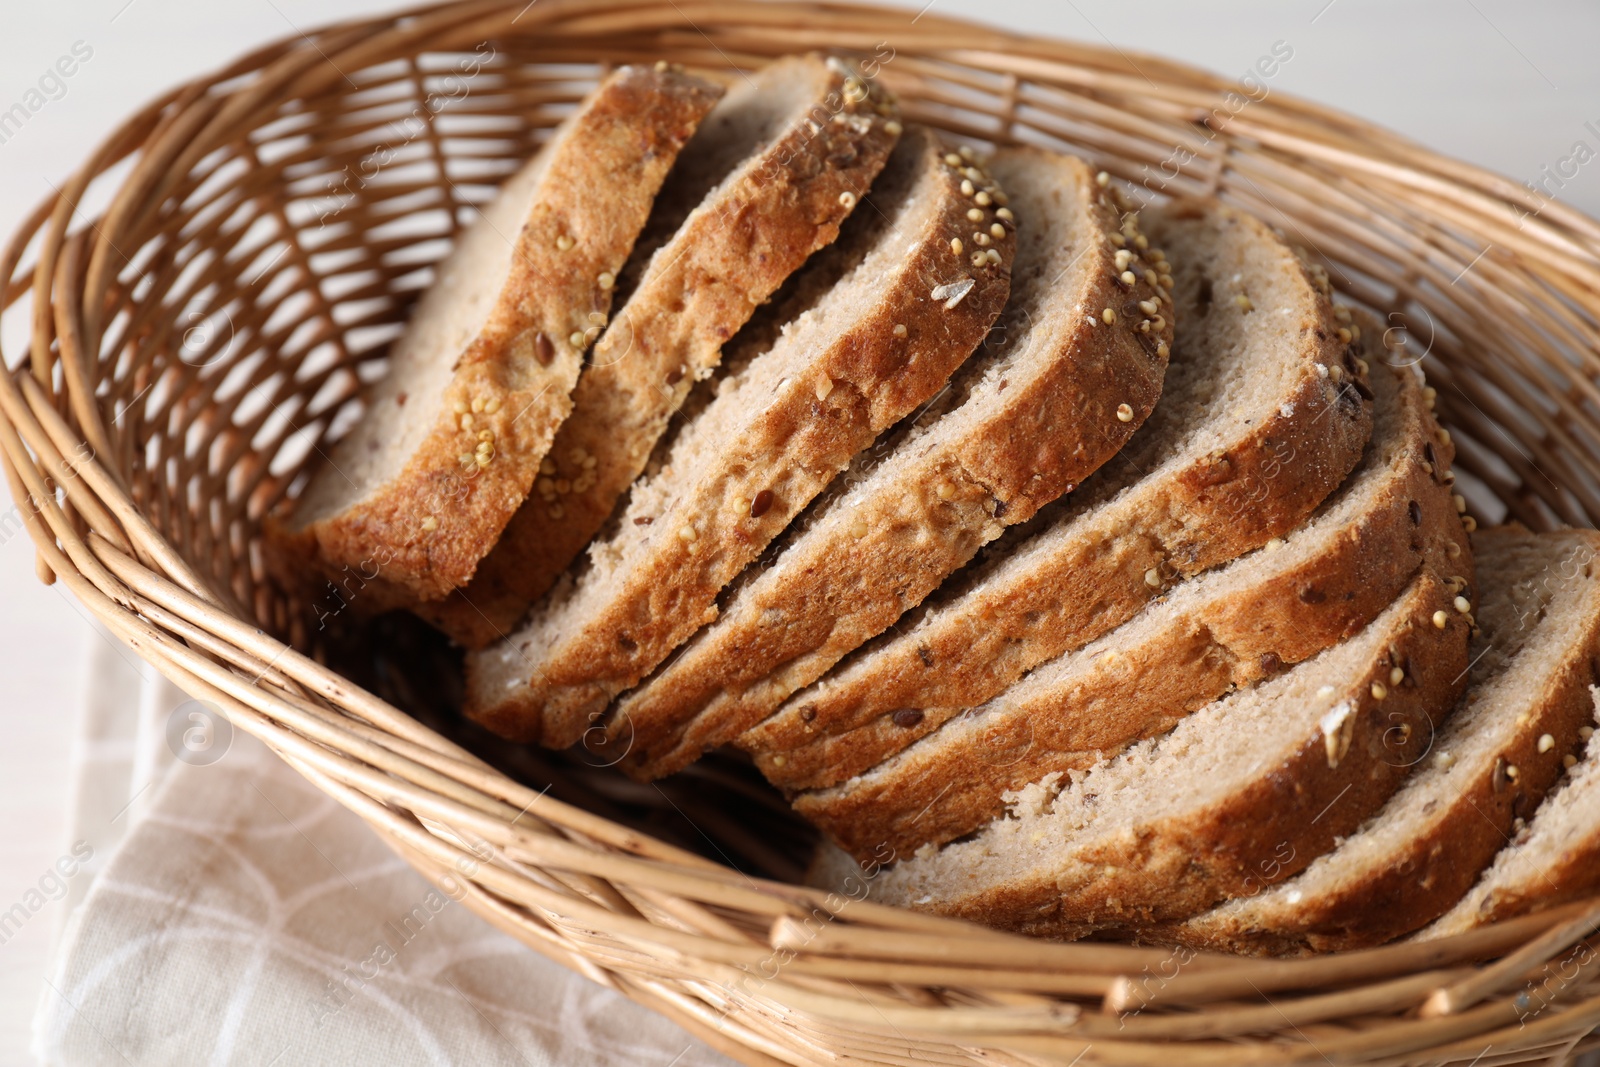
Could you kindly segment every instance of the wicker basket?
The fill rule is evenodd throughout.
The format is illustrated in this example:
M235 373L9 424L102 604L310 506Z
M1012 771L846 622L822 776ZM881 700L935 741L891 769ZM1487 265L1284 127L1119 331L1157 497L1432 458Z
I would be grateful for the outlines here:
M1600 922L1600 906L1584 902L1445 942L1283 962L1246 961L1108 944L1046 945L790 885L807 837L742 767L711 761L655 789L567 757L497 746L458 721L445 649L399 621L342 632L304 622L344 614L292 602L265 577L256 536L260 515L303 482L303 469L357 414L359 385L382 371L384 348L452 234L611 63L665 58L723 76L781 53L820 47L871 57L910 115L979 142L1033 141L1070 146L1148 196L1209 191L1258 212L1322 260L1344 294L1386 316L1400 356L1424 361L1461 454L1462 484L1480 517L1590 526L1600 514L1600 224L1509 181L1438 156L1355 119L1154 58L998 32L937 16L840 5L479 0L342 25L267 47L152 104L115 132L4 251L5 315L31 331L30 350L7 352L0 390L0 459L38 548L40 577L64 582L110 629L191 694L212 701L486 918L547 955L668 1015L745 1063L1014 1064L1563 1063L1600 1021L1598 967L1584 940ZM87 197L110 206L91 222L77 207Z

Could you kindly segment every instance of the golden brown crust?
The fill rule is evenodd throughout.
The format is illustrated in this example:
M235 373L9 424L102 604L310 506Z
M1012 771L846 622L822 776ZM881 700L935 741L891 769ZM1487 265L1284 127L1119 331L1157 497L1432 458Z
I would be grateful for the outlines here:
M1371 947L1413 931L1445 912L1470 889L1478 876L1510 838L1514 820L1527 817L1562 772L1561 755L1569 750L1580 726L1593 719L1593 703L1588 688L1598 679L1586 656L1567 665L1559 679L1529 703L1538 719L1501 753L1505 764L1519 769L1517 782L1484 775L1453 799L1449 816L1435 825L1434 832L1411 841L1393 863L1335 894L1321 895L1301 908L1291 929L1267 930L1225 927L1215 923L1191 923L1140 932L1144 939L1260 955L1293 955ZM1539 883L1536 906L1547 907L1573 899L1595 884L1594 867L1583 870L1581 857L1574 856L1563 872L1577 883L1573 891L1563 896L1562 871ZM1486 922L1529 911L1526 903L1504 900ZM1546 732L1566 741L1541 754L1537 739ZM1592 643L1600 640L1600 629L1590 627L1585 636Z
M842 781L874 753L865 749L847 775L827 772L821 759L790 756L821 736L844 733L905 709L970 708L990 699L1039 663L1076 648L1131 619L1169 584L1234 559L1295 528L1344 479L1363 451L1371 426L1357 347L1342 340L1324 279L1283 249L1283 268L1301 275L1302 304L1294 310L1303 323L1302 380L1293 397L1256 417L1225 454L1199 457L1169 478L1143 480L1080 537L1062 544L1040 565L1002 588L994 587L941 610L941 623L874 650L869 670L853 672L852 684L825 685L800 694L737 741L773 783L792 792ZM1239 212L1201 201L1178 203L1168 210L1172 218L1218 214L1220 223L1245 227L1257 241L1283 247L1267 227ZM1335 386L1320 370L1336 366L1343 380ZM1162 581L1155 587L1146 578L1152 570ZM1367 330L1361 343L1370 343L1375 331Z
M1537 881L1496 891L1488 900L1473 922L1454 933L1485 926L1595 895L1600 888L1600 830L1596 830L1564 851L1557 863L1542 870Z
M1418 939L1431 939L1464 932L1594 895L1600 888L1600 824L1591 823L1584 834L1566 842L1556 861L1538 870L1536 877L1497 887L1482 902L1478 910L1453 923L1454 911L1450 912L1418 935ZM1600 667L1591 664L1591 685L1600 685ZM1506 850L1514 850L1521 839L1501 840ZM1586 692L1585 697L1592 724L1593 703ZM1441 842L1441 849L1449 850L1451 842ZM1600 639L1591 634L1591 642Z
M840 225L886 161L900 127L882 93L840 64L813 56L778 60L755 77L807 79L814 91L806 114L826 113L824 121L797 116L751 160L743 176L719 188L654 257L626 306L600 336L572 396L573 408L549 452L553 466L511 521L476 579L448 604L426 615L467 647L481 647L508 633L535 600L543 596L601 528L619 499L642 470L658 438L700 374L716 365L723 344L810 254L834 241ZM520 721L532 708L493 710L473 702L495 727L525 740L540 735L538 724ZM549 735L571 743L582 731L563 728Z
M728 437L717 455L703 458L672 498L670 514L638 516L650 520L647 554L632 556L614 582L609 575L604 599L553 630L561 635L554 646L528 649L529 669L543 680L527 699L545 701L541 715L565 700L604 700L636 683L695 630L714 607L717 594L873 439L934 394L983 338L1007 300L1013 239L994 240L999 261L979 268L958 264L976 284L955 309L931 298L925 278L946 275L953 269L950 241L972 231L973 200L962 192L962 174L944 160L954 150L929 131L914 129L900 147L914 153L917 194L937 207L892 273L875 275L865 310L836 310L850 322L827 346L788 368L769 394L725 397L752 409L718 432ZM764 508L753 517L752 505L763 492ZM869 199L862 211L883 210Z
M1053 877L1033 876L922 906L996 927L1048 937L1078 937L1098 929L1122 929L1187 918L1223 899L1255 892L1266 878L1291 877L1351 833L1393 793L1463 689L1467 664L1467 620L1452 609L1455 592L1428 568L1412 584L1377 655L1356 676L1342 682L1332 699L1348 703L1353 710L1332 739L1316 728L1274 757L1267 771L1225 797L1076 848L1070 866ZM1394 668L1407 670L1407 683L1387 690L1383 701L1374 696L1374 682L1387 687ZM1447 618L1443 630L1432 619L1441 610Z
M581 352L566 340L590 314L608 311L612 292L599 276L620 270L677 153L721 94L719 87L677 71L625 66L609 76L584 103L552 157L520 234L500 296L483 328L458 358L457 368L431 432L397 477L339 513L302 528L289 518L267 526L280 553L335 579L350 568L378 571L362 588L362 607L380 608L437 599L466 583L526 496L560 422L571 408L569 396L581 365ZM602 180L609 190L603 200L592 193ZM488 464L478 461L488 443Z
M1163 734L1189 713L1234 689L1249 687L1358 633L1396 599L1428 557L1446 558L1446 549L1464 537L1444 478L1451 455L1424 403L1421 383L1409 372L1400 372L1395 383L1403 399L1400 469L1370 510L1333 534L1333 549L1273 573L1251 586L1197 606L1197 613L1166 619L1161 627L1141 631L1137 643L1085 664L1056 685L978 711L988 725L978 738L966 732L914 746L875 774L795 797L794 808L858 858L878 856L885 842L902 856L925 844L948 843L1004 813L1003 795L1053 772L1086 768L1144 738ZM911 732L884 716L868 728L832 738L824 750L845 768L870 769L875 740ZM934 708L928 717L948 722L964 708ZM1426 448L1433 448L1438 463L1426 463ZM1380 366L1374 376L1396 373Z
M1311 894L1296 904L1292 923L1269 930L1245 928L1208 913L1188 923L1141 933L1145 938L1264 955L1286 955L1367 947L1393 939L1434 920L1458 901L1509 839L1515 819L1531 817L1542 798L1563 774L1562 757L1577 745L1580 727L1593 722L1594 704L1589 687L1599 680L1593 654L1600 645L1600 616L1591 615L1580 630L1560 636L1568 658L1540 691L1527 694L1527 722L1521 725L1513 742L1499 752L1503 765L1517 768L1515 780L1491 773L1477 777L1450 800L1447 814L1431 821L1431 832L1408 840L1404 849L1391 855L1386 866L1334 891ZM1540 881L1540 902L1562 903L1560 880ZM1588 559L1600 550L1600 534L1567 530L1563 535L1584 537ZM1477 564L1492 566L1495 557L1490 549L1478 557ZM1540 750L1543 735L1552 737L1548 748ZM1462 593L1475 603L1477 598L1469 588ZM1594 869L1590 867L1588 882L1594 884Z
M1189 578L1293 529L1344 480L1359 458L1372 431L1368 391L1352 342L1342 338L1331 300L1332 291L1325 271L1296 251L1281 267L1298 274L1308 290L1303 301L1290 309L1309 351L1308 372L1298 391L1225 452L1213 454L1184 470L1173 489L1150 502L1170 525L1152 532L1164 554L1148 564ZM1159 241L1163 226L1211 215L1223 226L1244 229L1256 242L1281 242L1267 225L1247 213L1209 199L1181 199L1151 213L1152 233ZM1227 535L1219 537L1212 527L1226 527ZM1343 369L1339 379L1332 377L1334 367Z
M1131 313L1110 327L1068 308L1074 325L1049 341L1060 349L1046 370L1012 387L1004 409L919 457L893 488L864 500L846 516L839 507L785 551L771 573L782 581L759 579L740 592L722 620L657 676L619 703L611 728L613 738L630 731L633 741L626 769L637 778L653 778L681 767L760 720L791 692L816 678L849 651L886 628L1007 527L1027 520L1044 504L1081 481L1113 455L1156 405L1172 335L1169 306L1166 324L1144 334ZM1131 288L1120 281L1112 239L1123 223L1118 206L1079 160L1056 156L1079 210L1089 213L1101 235L1084 300L1088 306L1119 308L1153 298L1157 290L1141 277ZM1011 149L1017 159L1044 159L1040 149Z

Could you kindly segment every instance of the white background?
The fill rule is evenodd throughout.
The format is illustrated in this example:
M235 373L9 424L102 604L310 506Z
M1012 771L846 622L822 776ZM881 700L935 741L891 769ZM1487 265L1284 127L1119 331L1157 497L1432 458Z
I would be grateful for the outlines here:
M1270 88L1332 104L1399 130L1419 141L1527 182L1568 154L1579 138L1600 145L1582 124L1600 120L1600 6L1589 0L1410 0L1229 0L1204 5L1176 0L1051 0L933 0L933 12L982 19L1011 28L1169 55L1230 75L1240 74L1280 39L1294 49ZM59 0L43 3L5 0L5 30L0 35L0 112L14 104L77 41L94 49L60 99L49 102L0 151L0 234L7 235L121 117L164 88L222 64L255 45L339 18L390 9L393 0ZM34 580L31 547L23 534L0 542L0 899L0 912L14 904L65 849L65 787L88 643L105 639L71 598ZM58 916L49 907L0 950L0 1065L26 1062L27 1030ZM1599 165L1586 167L1560 191L1565 200L1600 214ZM0 512L11 505L0 489Z

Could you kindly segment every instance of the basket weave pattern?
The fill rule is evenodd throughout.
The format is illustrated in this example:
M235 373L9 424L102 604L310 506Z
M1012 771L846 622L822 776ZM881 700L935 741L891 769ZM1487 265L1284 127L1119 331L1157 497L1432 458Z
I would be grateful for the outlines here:
M359 592L359 575L321 604L295 603L270 581L259 550L259 522L360 412L358 397L450 239L611 64L666 59L720 77L805 48L843 50L870 62L913 118L982 144L1028 141L1070 148L1129 183L1138 199L1209 192L1259 213L1326 266L1337 289L1387 318L1393 359L1423 362L1458 446L1462 487L1483 519L1595 526L1600 502L1600 223L1516 185L1334 112L1147 56L997 32L936 16L837 4L480 0L341 25L264 48L151 104L108 138L0 253L6 315L28 329L27 350L5 352L0 387L0 462L38 548L40 577L63 582L107 627L194 696L209 700L363 819L426 875L538 951L663 1012L744 1063L1013 1064L1563 1063L1600 1021L1600 966L1584 940L1600 922L1600 908L1586 902L1444 942L1287 962L1240 961L1116 945L1045 945L744 874L648 830L633 786L581 767L551 794L540 788L569 770L542 756L512 754L493 764L304 653ZM706 839L733 842L759 871L792 875L794 860L724 814ZM77 207L90 198L110 205L92 220Z

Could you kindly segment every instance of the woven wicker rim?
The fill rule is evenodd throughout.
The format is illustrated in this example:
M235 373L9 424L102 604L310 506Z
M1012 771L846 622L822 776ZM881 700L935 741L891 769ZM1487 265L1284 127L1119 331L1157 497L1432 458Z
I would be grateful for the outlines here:
M666 1014L743 1063L1560 1063L1600 1024L1600 989L1585 939L1600 922L1600 903L1581 902L1442 942L1283 962L1249 961L1106 944L1047 945L738 873L688 850L539 793L269 634L307 643L303 614L262 573L255 526L349 414L360 385L448 237L610 63L667 59L723 76L787 52L819 47L871 58L910 116L981 143L1065 143L1145 194L1212 193L1260 213L1327 266L1338 290L1387 317L1398 358L1423 360L1459 449L1463 488L1482 517L1592 527L1600 513L1600 223L1510 181L1433 153L1345 115L1153 57L1006 33L938 16L842 4L479 0L342 24L270 45L151 104L108 137L64 188L35 211L3 252L6 315L29 323L29 351L7 353L0 383L0 461L38 551L40 577L63 582L109 629L191 694L210 701L368 823L425 875L537 950ZM349 168L393 148L392 166L351 188ZM406 114L419 117L398 147L389 131ZM91 220L77 205L95 195L110 205ZM432 232L406 223L430 212L444 220Z

